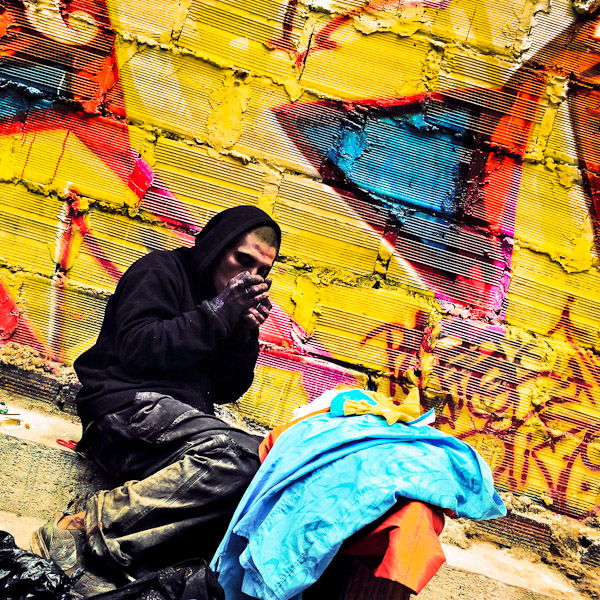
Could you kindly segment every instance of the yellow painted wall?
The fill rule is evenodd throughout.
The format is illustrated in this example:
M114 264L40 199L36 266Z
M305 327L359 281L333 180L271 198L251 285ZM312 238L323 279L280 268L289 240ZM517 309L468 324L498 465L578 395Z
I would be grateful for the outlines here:
M372 387L401 398L418 385L423 408L436 407L439 428L474 444L493 468L499 488L527 494L581 520L600 509L600 152L596 148L600 119L600 18L576 12L570 0L373 0L190 0L176 1L73 0L61 14L50 0L7 0L0 20L0 340L34 348L49 362L69 364L95 341L106 300L123 270L144 253L193 243L193 235L219 210L240 204L258 205L283 226L283 248L273 273L275 309L260 333L264 343L254 385L238 405L241 413L272 426L288 420L294 408L337 386Z

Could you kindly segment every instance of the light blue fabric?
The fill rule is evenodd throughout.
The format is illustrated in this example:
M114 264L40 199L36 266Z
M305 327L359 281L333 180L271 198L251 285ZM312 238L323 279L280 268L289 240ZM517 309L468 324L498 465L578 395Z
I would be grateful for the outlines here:
M417 427L400 423L389 425L381 418L371 415L340 417L324 414L308 418L283 432L268 455L241 501L211 564L217 572L227 600L246 600L250 597L265 600L299 600L303 590L319 578L345 539L386 512L401 498L415 499L453 510L458 516L476 519L488 519L506 515L506 509L494 488L490 469L475 450L462 441L426 426Z
M362 390L358 389L353 389L338 393L332 400L330 406L330 414L333 416L345 416L345 405L348 400L359 402L364 402L372 406L377 406L377 401Z

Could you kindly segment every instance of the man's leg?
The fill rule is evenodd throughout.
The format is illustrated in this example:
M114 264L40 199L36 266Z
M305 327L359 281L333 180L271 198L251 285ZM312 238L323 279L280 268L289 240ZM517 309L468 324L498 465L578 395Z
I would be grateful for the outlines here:
M92 497L86 507L85 525L87 546L94 557L121 566L125 571L141 557L151 561L160 555L164 556L167 548L169 558L182 547L193 555L210 560L240 499L258 468L258 460L223 433L211 435L191 448L178 460L145 479L131 481L109 491L101 491Z
M148 565L151 569L171 564L185 558L179 553L182 549L210 560L240 499L259 466L257 450L260 438L231 427L216 417L205 414L169 396L144 392L137 395L133 406L105 416L87 430L81 444L106 471L124 484L111 490L98 492L88 501L85 517L86 547L99 564L108 564L129 575L140 576Z

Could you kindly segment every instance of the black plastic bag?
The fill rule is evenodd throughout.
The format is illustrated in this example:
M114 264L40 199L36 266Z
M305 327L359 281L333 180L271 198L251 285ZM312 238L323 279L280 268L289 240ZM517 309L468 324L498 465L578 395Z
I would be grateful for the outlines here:
M70 600L81 597L71 591L73 582L60 568L51 561L16 546L13 536L6 532L0 530L0 599L5 600ZM224 591L204 559L193 559L165 569L144 577L117 589L89 597L88 600L224 600Z
M224 591L218 582L215 574L209 567L205 560L199 558L187 561L141 578L115 590L92 596L87 600L225 600Z
M0 530L0 597L4 600L67 600L72 597L69 592L72 584L70 578L54 563L26 550L21 549L15 543L13 536L6 532Z

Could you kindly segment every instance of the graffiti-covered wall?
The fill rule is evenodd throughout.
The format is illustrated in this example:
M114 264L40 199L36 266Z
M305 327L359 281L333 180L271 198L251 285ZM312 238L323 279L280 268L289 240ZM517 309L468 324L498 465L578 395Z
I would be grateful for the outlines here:
M95 341L107 297L128 265L148 251L188 245L210 217L224 208L244 203L261 206L283 226L283 249L273 273L275 309L261 332L263 345L255 382L238 407L242 414L272 425L288 420L294 408L337 386L378 388L399 399L418 386L424 408L436 408L438 426L474 445L492 466L499 487L541 499L561 513L584 519L600 509L600 233L597 216L600 212L600 22L583 2L534 0L161 0L3 0L0 15L0 335L5 348L32 348L48 364L69 364Z

